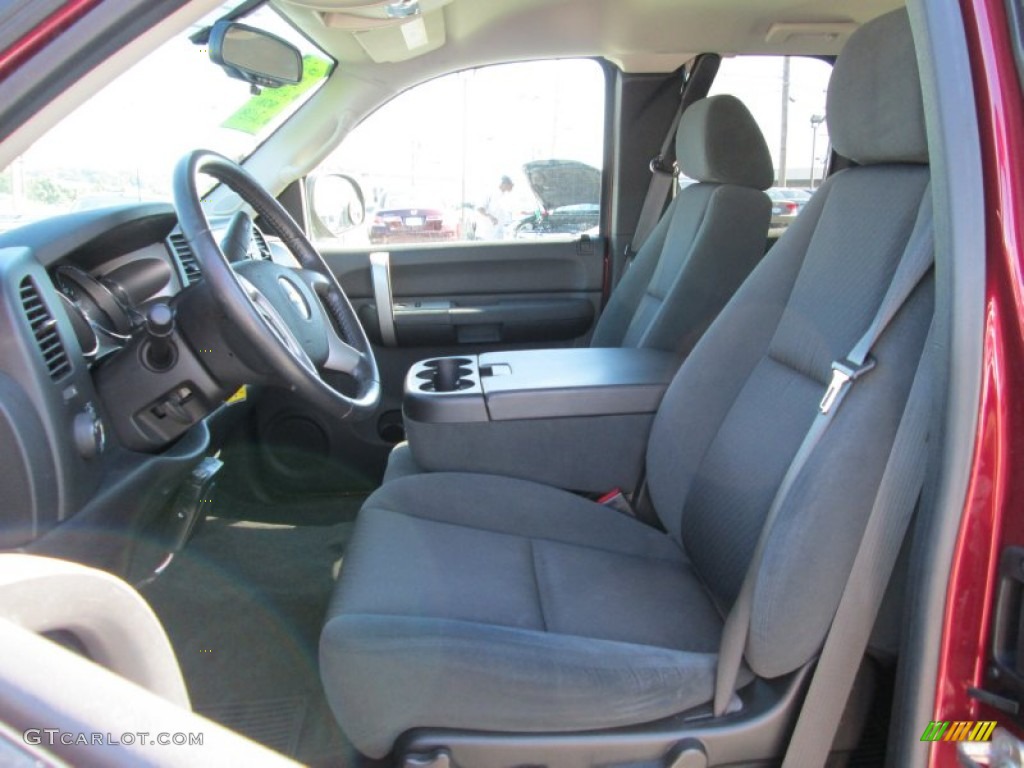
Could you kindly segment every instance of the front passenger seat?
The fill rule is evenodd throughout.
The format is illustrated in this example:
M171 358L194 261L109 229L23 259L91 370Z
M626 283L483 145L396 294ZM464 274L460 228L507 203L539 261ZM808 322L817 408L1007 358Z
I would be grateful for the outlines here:
M719 95L694 102L682 115L676 134L676 155L681 174L695 181L679 191L617 285L595 328L590 347L646 347L687 355L764 253L771 214L771 201L763 191L773 184L774 172L770 152L757 123L742 102L730 95ZM393 448L383 482L420 472L407 442Z
M681 174L696 181L680 190L614 290L590 340L592 347L646 347L688 354L707 327L764 254L771 215L771 201L764 192L774 181L774 170L768 146L756 122L742 102L730 95L719 95L696 101L684 112L676 133L676 157Z
M343 729L360 751L375 758L387 754L406 730L433 726L432 744L476 744L526 747L540 733L568 732L560 763L585 766L601 758L587 732L647 724L668 717L678 733L694 727L681 714L712 700L724 620L738 596L774 497L822 404L833 370L873 322L905 253L917 254L931 233L930 176L921 92L907 11L901 9L866 24L852 36L836 64L828 92L829 133L835 150L857 164L830 177L729 303L681 366L655 417L647 450L648 492L665 532L570 493L524 480L463 473L428 473L389 482L367 500L357 521L321 639L321 672L328 699ZM788 676L812 663L831 624L883 474L932 319L934 287L930 273L921 278L871 350L875 365L855 382L784 496L760 550L740 683ZM761 758L777 757L777 742L748 745ZM491 763L536 762L505 753ZM640 727L620 739L640 739Z

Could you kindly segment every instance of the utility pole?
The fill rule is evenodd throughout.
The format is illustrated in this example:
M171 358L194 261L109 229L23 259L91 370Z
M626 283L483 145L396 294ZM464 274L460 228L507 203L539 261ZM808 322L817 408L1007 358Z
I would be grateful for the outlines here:
M825 120L825 116L815 114L810 117L810 121L812 128L812 135L811 156L810 173L809 188L814 189L815 173L816 149L816 141L817 131L822 122Z
M465 205L468 200L467 187L467 180L470 135L470 117L469 78L473 70L463 71L457 76L461 79L462 91L462 136L459 211L459 219L462 224L463 234L461 239L473 239L465 235L469 230Z
M788 112L790 85L790 56L784 56L783 61L781 108L781 135L779 157L778 186L783 187L787 185L787 154L788 132Z

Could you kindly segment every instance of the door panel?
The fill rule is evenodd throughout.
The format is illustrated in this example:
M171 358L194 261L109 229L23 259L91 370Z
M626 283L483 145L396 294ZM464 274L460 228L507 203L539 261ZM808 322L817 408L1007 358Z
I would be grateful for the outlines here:
M603 272L604 240L470 244L393 249L389 254L396 344L381 344L377 297L374 292L368 251L324 251L325 260L339 278L375 343L381 367L385 396L382 411L399 407L405 371L415 361L429 357L457 354L471 354L499 349L586 345L600 308Z
M393 310L396 344L403 346L433 346L474 343L556 342L580 337L590 329L594 316L594 306L585 298L524 297L515 298L467 297L454 301L411 298L394 304ZM365 327L381 341L378 306L367 305L362 317Z
M419 354L437 354L421 347L445 348L467 344L486 345L583 343L600 308L603 273L603 242L588 238L575 241L491 243L394 249L389 254L392 315L396 339L388 346L419 347ZM324 251L324 256L348 294L374 343L383 343L379 314L383 306L374 288L368 251Z
M450 245L412 246L359 250L349 248L332 250L329 244L322 244L322 254L352 300L371 299L373 294L368 253L372 250L390 251L393 293L398 300L410 297L450 298L462 294L515 294L581 292L600 292L602 287L603 241L588 238L589 248L580 240L494 242L490 243L457 243Z

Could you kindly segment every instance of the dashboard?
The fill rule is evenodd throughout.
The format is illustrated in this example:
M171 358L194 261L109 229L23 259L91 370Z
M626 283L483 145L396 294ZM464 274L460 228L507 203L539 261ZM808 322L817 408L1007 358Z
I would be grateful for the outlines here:
M18 547L72 558L117 571L122 564L124 531L140 526L170 501L184 478L208 452L210 439L205 418L222 404L226 390L197 361L184 369L161 369L153 349L175 349L144 340L157 335L159 319L190 295L203 290L202 267L178 228L174 208L163 204L141 204L71 214L41 221L0 235L0 456L0 492L6 501L0 509L0 548ZM245 259L273 259L282 249L254 226ZM218 239L229 223L213 220L210 225Z
M110 258L92 270L79 266L74 253L62 258L49 271L75 334L79 348L90 365L121 348L131 335L145 324L145 307L154 301L169 299L185 288L202 280L201 268L185 237L175 227L163 240L122 255L112 254ZM258 228L254 227L246 257L251 260L272 260L269 242ZM226 223L212 228L218 240L227 228Z

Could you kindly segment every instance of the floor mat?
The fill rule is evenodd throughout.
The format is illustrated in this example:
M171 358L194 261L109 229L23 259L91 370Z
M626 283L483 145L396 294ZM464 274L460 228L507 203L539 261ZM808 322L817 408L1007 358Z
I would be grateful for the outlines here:
M336 523L353 521L367 496L363 493L332 497L313 497L294 502L271 502L243 499L229 492L222 491L218 485L209 508L216 517L252 521L303 526L329 526Z
M204 715L261 743L286 755L296 756L300 748L300 738L309 707L309 697L286 697L219 704L207 707Z
M338 728L324 698L318 672L317 643L337 570L352 524L291 526L211 517L162 576L142 591L162 620L175 649L196 711L306 764L349 765L353 753Z

